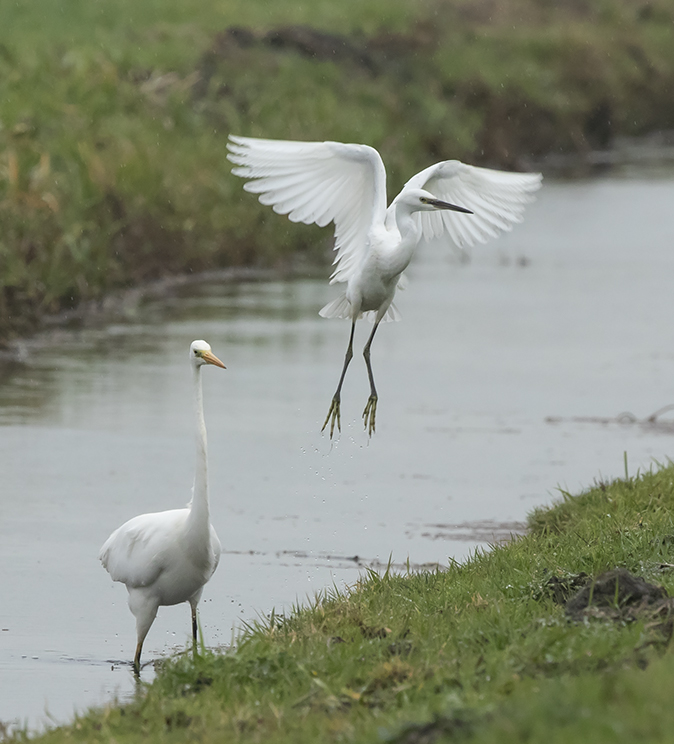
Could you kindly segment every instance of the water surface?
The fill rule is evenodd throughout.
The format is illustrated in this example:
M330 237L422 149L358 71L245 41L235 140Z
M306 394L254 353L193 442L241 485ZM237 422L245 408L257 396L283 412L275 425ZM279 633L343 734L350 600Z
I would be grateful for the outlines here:
M193 476L193 413L188 348L194 338L205 338L229 368L202 371L209 442L212 519L225 549L220 566L204 593L200 618L208 645L228 644L242 621L301 602L326 587L356 581L360 566L386 562L441 565L516 529L533 507L551 502L559 486L575 493L596 479L623 475L625 453L631 474L674 453L672 415L658 426L622 423L615 417L628 410L639 420L674 400L674 292L674 179L631 179L547 184L522 225L497 242L473 250L471 263L461 264L447 248L424 247L409 271L410 287L396 299L404 322L382 326L372 349L380 398L376 435L369 441L359 419L369 393L362 357L354 358L342 395L342 436L333 442L319 433L341 368L349 323L318 318L317 310L338 292L321 280L196 286L144 307L137 317L99 329L61 332L48 344L26 344L23 362L3 365L0 372L0 460L3 474L0 507L0 721L17 721L36 728L134 690L128 663L136 644L124 586L112 583L95 556L111 530L135 514L185 505ZM188 605L161 609L143 650L147 661L185 646L190 632ZM363 324L356 337L361 347L370 328Z

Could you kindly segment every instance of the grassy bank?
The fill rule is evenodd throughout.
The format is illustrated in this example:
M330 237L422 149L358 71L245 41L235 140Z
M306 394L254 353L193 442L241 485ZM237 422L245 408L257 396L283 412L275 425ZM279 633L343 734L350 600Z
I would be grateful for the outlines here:
M439 572L404 575L369 575L346 593L328 592L310 606L245 632L235 650L192 658L191 653L167 662L141 698L133 704L93 712L37 739L42 742L83 741L326 742L394 742L409 744L446 741L487 742L672 742L674 711L670 700L674 682L674 660L671 643L674 603L658 590L636 602L622 581L593 582L604 572L619 567L674 592L674 467L633 478L599 485L575 498L566 494L554 508L537 510L529 519L529 534ZM585 585L584 595L565 605Z
M674 0L608 0L554 3L538 0L456 0L311 2L222 0L67 0L0 3L0 342L33 329L43 313L66 308L109 291L172 273L239 265L275 265L303 255L313 261L325 258L330 232L298 228L262 210L229 173L225 145L228 132L275 137L363 141L380 148L390 169L392 191L412 173L438 159L457 157L498 166L519 167L549 152L581 152L610 145L614 136L674 127Z

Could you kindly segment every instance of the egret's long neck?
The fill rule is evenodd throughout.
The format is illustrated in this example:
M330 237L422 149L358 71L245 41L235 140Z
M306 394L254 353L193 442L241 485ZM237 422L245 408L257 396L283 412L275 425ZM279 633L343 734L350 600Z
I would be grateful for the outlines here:
M399 274L406 269L412 258L420 237L420 228L413 218L413 213L409 204L402 201L394 200L387 211L385 226L390 230L398 230L401 239L395 249L395 254L389 257L391 271L395 274Z
M203 409L203 399L200 366L194 366L194 380L195 407L196 419L196 461L194 485L190 513L190 522L194 525L209 526L209 510L207 476L207 437Z

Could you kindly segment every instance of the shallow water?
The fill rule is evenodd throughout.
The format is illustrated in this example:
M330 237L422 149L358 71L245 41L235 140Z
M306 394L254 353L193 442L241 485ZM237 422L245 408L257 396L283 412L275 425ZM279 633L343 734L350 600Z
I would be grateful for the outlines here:
M0 507L0 719L38 728L111 698L133 695L133 679L128 666L136 642L124 586L111 582L95 557L101 544L115 527L135 514L183 505L188 500L193 468L193 421L188 346L195 337L208 340L229 369L205 368L203 378L209 442L212 519L226 551L199 607L207 645L228 644L240 623L304 600L322 589L356 580L360 566L386 562L443 565L517 529L532 507L551 502L558 486L576 492L596 479L622 476L626 458L630 474L674 453L672 413L655 425L615 418L627 410L640 420L674 400L674 292L674 179L632 179L548 184L513 234L472 251L472 262L462 265L447 248L425 247L411 267L409 288L396 299L404 322L382 326L373 347L373 364L380 397L376 435L368 441L359 418L369 393L362 357L354 359L342 395L343 435L333 443L319 432L340 371L349 324L319 318L316 311L338 291L322 280L201 286L152 303L126 322L81 332L60 332L49 345L26 344L23 362L0 367L0 460L3 474ZM188 605L161 609L143 650L145 662L185 646L190 632ZM361 346L370 327L362 325L356 339Z

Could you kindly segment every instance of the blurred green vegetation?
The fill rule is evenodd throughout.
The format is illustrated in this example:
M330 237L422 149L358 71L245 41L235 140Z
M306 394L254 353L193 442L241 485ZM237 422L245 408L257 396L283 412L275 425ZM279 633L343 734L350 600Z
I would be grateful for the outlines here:
M259 742L289 744L340 742L394 742L398 744L429 744L433 742L581 742L623 744L672 741L674 662L671 646L674 599L658 595L657 585L674 592L672 553L674 542L674 468L670 466L633 478L598 484L577 498L565 493L561 502L531 515L528 534L438 571L401 574L371 572L346 591L327 591L309 607L296 608L286 616L273 615L247 628L234 648L217 652L184 653L164 663L153 683L143 688L136 701L82 714L71 724L34 739L45 744L65 742ZM609 581L602 592L595 581L589 608L572 617L563 604L592 579L618 565L654 584L652 598L640 601ZM20 731L11 741L23 740Z
M674 128L674 0L417 0L267 1L230 0L9 0L0 4L0 342L35 328L42 314L66 308L109 291L173 273L236 265L280 265L301 256L312 261L325 260L331 232L297 227L259 206L230 173L225 144L229 133L292 139L326 139L365 142L380 149L389 170L392 193L414 172L437 160L454 157L499 167L522 167L550 152L583 152L610 145L614 136Z

